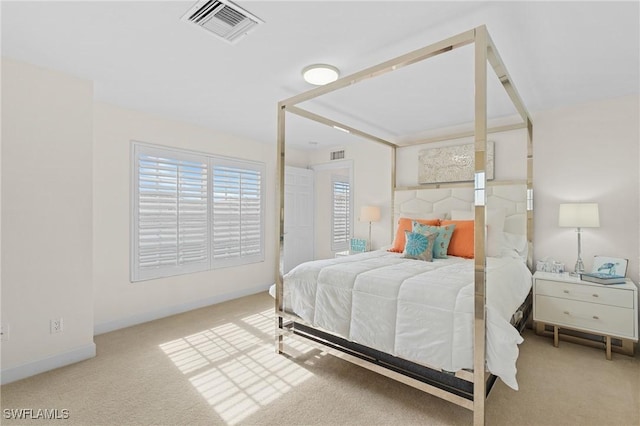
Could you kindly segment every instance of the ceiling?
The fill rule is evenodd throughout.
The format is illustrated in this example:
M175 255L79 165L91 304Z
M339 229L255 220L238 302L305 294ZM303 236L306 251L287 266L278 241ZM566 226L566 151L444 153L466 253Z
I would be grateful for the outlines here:
M276 143L276 102L314 88L301 79L301 69L312 63L328 63L340 68L342 77L472 28L485 24L529 112L534 112L587 101L640 93L640 2L546 2L324 1L236 1L236 3L266 22L236 44L229 44L180 19L195 1L87 1L57 2L1 1L2 55L73 74L93 81L95 100L193 123L266 143ZM394 142L412 141L429 129L438 129L466 123L473 118L472 47L466 47L347 88L301 106ZM346 143L347 134L297 118L288 119L288 142L305 150ZM489 86L489 115L495 117L511 116L515 111L495 78Z

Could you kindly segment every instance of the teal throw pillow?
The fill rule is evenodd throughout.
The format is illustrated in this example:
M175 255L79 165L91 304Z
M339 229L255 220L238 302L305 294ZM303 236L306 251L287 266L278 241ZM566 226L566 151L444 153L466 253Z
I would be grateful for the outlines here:
M438 234L426 233L427 234L415 232L405 231L406 242L404 251L403 253L405 258L421 260L431 262L433 259L433 246Z
M420 233L435 233L437 236L433 249L433 258L440 259L447 259L447 252L456 224L451 224L444 226L439 226L425 225L413 220L412 231Z

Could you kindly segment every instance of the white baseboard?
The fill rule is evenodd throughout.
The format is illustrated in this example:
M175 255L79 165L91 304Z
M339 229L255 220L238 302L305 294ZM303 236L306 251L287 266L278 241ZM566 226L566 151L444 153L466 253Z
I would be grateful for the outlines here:
M81 361L92 358L96 356L96 347L94 342L75 349L39 360L0 371L0 383L2 385L26 378L34 375L65 366Z
M94 335L98 335L135 325L178 314L219 303L238 298L255 294L264 291L268 291L270 284L263 284L263 285L225 294L178 305L168 307L157 310L139 314L125 318L94 325Z

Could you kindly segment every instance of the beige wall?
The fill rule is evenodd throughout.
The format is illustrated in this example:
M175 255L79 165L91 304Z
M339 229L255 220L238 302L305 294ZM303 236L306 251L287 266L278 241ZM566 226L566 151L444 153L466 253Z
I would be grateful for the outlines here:
M2 324L10 329L9 340L2 342L2 382L6 382L96 355L93 339L92 236L92 133L93 86L91 82L23 63L2 58ZM50 319L63 318L63 333L50 334Z
M303 151L295 149L287 146L285 154L285 162L287 166L302 168L309 168L309 151Z
M557 227L559 203L576 201L598 202L600 211L600 228L584 229L582 239L582 256L587 269L591 268L593 255L604 255L629 259L628 277L632 278L637 284L640 279L639 269L640 195L639 177L640 123L640 97L632 96L587 103L569 107L541 112L534 115L535 256L538 259L549 256L564 263L572 271L577 257L577 237L573 229Z
M174 121L97 102L94 107L94 159L93 163L94 181L94 260L95 312L96 334L179 312L264 290L274 281L275 273L275 165L276 153L274 147L231 136L182 122ZM133 283L129 282L131 145L132 140L239 158L266 162L266 219L265 262Z

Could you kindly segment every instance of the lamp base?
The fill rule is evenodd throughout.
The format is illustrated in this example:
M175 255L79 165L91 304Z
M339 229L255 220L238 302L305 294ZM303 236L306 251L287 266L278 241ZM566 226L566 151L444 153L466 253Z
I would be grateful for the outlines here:
M583 273L585 272L584 264L581 258L578 258L575 265L574 270L576 275Z

